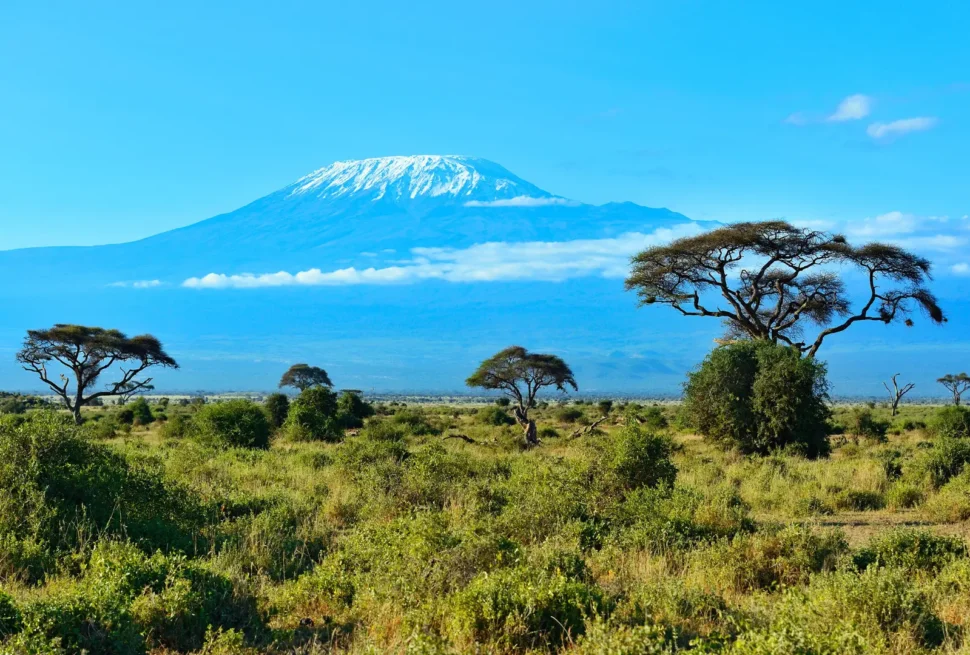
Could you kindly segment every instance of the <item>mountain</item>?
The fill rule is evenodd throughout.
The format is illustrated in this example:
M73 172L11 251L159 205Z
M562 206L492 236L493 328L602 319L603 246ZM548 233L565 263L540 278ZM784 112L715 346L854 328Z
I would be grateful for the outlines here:
M177 284L187 278L215 272L229 274L372 266L399 260L413 248L464 248L486 242L561 241L615 237L627 232L643 232L692 222L678 213L621 202L597 206L571 201L543 190L490 161L472 157L427 155L391 157L337 162L306 175L287 186L234 211L132 243L92 247L38 248L0 252L0 272L15 271L27 289L83 285L91 287L146 280Z
M324 366L338 386L380 391L455 391L480 360L511 344L562 355L574 369L582 392L678 392L684 375L707 352L722 329L717 321L682 317L664 308L641 309L622 283L630 255L647 246L711 227L674 212L627 203L585 204L544 190L490 161L469 157L428 155L335 162L239 209L136 242L94 247L38 248L0 252L0 389L38 390L38 380L19 369L13 357L26 331L65 321L157 335L182 367L159 373L155 383L159 390L255 390L272 388L284 369L298 360ZM953 319L946 330L862 325L827 348L835 393L882 394L881 381L900 371L924 393L933 394L935 377L970 347L953 336L963 333L969 311L964 300L944 299Z

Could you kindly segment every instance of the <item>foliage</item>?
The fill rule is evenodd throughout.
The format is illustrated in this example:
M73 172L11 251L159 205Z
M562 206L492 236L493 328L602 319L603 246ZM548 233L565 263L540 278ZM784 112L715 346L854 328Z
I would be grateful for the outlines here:
M881 442L886 440L886 433L889 428L889 423L885 421L881 421L875 418L871 409L865 408L859 408L853 411L849 427L850 433L855 436L870 439Z
M644 486L653 487L660 486L671 487L678 471L671 460L672 444L668 438L657 436L636 425L631 425L611 436L609 468L612 474L623 489L634 489Z
M768 453L775 449L795 446L810 458L828 454L827 427L827 387L825 366L814 359L801 357L796 350L762 341L744 341L717 348L708 355L697 371L691 373L685 387L685 411L691 423L704 435L746 453Z
M131 411L134 425L145 426L151 424L155 419L151 408L145 398L139 397L124 407Z
M265 402L266 410L269 416L271 425L275 429L280 429L285 422L288 414L290 402L287 395L280 393L274 393L266 397Z
M270 422L264 409L250 400L235 399L204 405L193 417L193 435L207 445L226 448L268 448L271 434Z
M311 386L302 391L291 404L283 430L289 440L296 441L338 441L343 433L337 418L338 407L336 394L324 386Z
M130 462L106 448L86 441L81 430L54 413L36 413L20 426L10 427L0 422L0 486L4 491L0 499L0 538L6 551L0 577L21 576L31 579L37 578L53 564L54 558L83 544L87 534L123 535L146 548L190 550L202 513L201 506L193 495L163 480L155 470Z
M871 566L891 566L904 568L914 571L938 571L955 559L968 556L967 545L960 538L940 536L925 531L913 530L899 530L884 534L870 542L868 546L858 551L853 558L855 566L861 569Z
M938 437L945 438L970 438L970 408L958 406L947 406L937 410L933 416L928 426L930 433Z
M292 387L297 389L301 392L316 386L333 387L332 383L327 373L324 369L303 363L299 363L293 365L283 374L279 383L279 388L288 387Z
M129 337L118 330L63 324L58 324L45 330L28 330L22 349L17 354L17 360L25 370L35 373L72 411L77 423L81 422L81 407L108 396L127 396L151 388L152 378L138 379L142 372L154 366L178 368L176 361L166 353L158 339L149 334ZM114 366L122 366L119 379L107 385L105 390L87 393L96 383L102 374ZM55 362L69 369L73 377L74 389L71 389L72 378L64 375L58 384L49 377L48 366Z
M493 405L479 408L476 413L476 420L484 425L496 426L509 425L515 425L514 419L499 406Z
M743 338L789 345L812 358L828 336L842 332L858 322L873 321L888 324L901 319L910 325L912 310L919 308L936 324L946 320L927 284L931 278L929 261L893 244L870 243L854 248L843 237L775 221L736 223L648 249L636 255L625 288L636 291L642 304L665 304L687 316L717 317L726 323L729 338ZM838 264L857 267L869 280L868 294L859 311L853 314L846 288L839 274L830 269ZM710 309L703 303L712 292L727 300L727 308ZM800 337L807 326L815 326L819 331L813 340L802 341Z
M352 391L343 391L339 396L337 402L338 421L345 428L359 428L363 426L365 419L372 417L375 413L373 406L362 398L359 393Z
M963 373L958 374L949 374L937 379L937 382L943 385L951 394L955 405L960 406L962 396L970 387L970 375Z

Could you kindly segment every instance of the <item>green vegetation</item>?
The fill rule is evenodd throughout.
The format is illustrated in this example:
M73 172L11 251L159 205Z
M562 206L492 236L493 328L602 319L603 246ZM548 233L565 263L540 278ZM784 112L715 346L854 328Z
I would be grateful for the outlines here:
M555 652L570 653L961 653L970 647L970 559L965 522L970 516L969 439L934 426L949 426L951 410L904 406L883 439L851 438L858 407L835 407L831 455L811 460L790 449L748 455L680 428L680 406L624 405L594 431L575 437L544 438L542 447L527 449L502 407L376 406L360 428L341 430L336 416L358 404L317 386L301 394L306 412L322 408L328 437L293 440L288 421L275 437L267 408L243 399L165 408L169 420L120 430L114 417L132 406L87 408L85 425L77 428L68 415L40 411L0 419L0 653L372 653ZM532 408L531 417L562 436L575 432L556 405ZM890 423L891 407L867 409L871 421ZM600 419L600 407L586 406L580 422Z

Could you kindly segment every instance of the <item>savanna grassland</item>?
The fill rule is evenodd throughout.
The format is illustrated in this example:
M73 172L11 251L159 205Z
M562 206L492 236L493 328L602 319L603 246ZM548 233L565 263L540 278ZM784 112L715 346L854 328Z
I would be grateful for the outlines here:
M970 443L965 412L905 405L894 419L885 408L840 407L832 415L831 455L810 460L792 451L747 456L699 437L682 424L679 405L542 403L533 411L542 444L524 449L521 430L500 405L377 406L355 427L310 440L275 424L271 414L247 401L165 406L137 401L137 408L89 408L80 427L67 414L38 410L0 418L0 651L8 653L542 653L970 653Z

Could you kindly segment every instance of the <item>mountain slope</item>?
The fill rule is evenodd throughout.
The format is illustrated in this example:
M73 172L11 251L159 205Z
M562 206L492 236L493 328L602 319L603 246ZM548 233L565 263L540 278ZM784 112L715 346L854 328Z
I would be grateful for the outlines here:
M94 287L135 280L157 280L174 285L187 278L214 272L232 274L381 265L405 257L412 248L463 248L487 242L563 241L614 237L627 232L643 232L692 222L687 217L665 209L653 209L625 202L595 206L574 202L541 189L492 162L472 157L423 155L337 162L307 175L289 185L234 211L132 243L86 248L42 248L0 252L0 272L16 272L26 288L50 288L65 284Z

